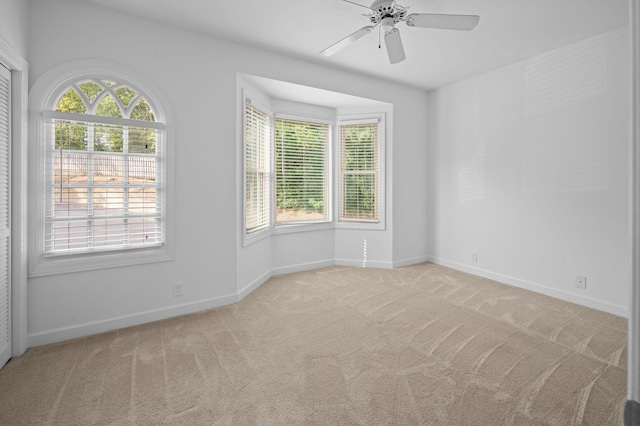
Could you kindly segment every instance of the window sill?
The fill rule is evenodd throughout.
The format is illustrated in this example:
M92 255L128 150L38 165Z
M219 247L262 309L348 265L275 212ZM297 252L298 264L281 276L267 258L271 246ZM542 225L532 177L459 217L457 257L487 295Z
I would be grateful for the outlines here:
M268 237L272 234L272 227L266 227L260 230L249 233L245 233L243 236L243 247L245 247L255 243L264 239Z
M248 234L244 234L243 239L243 248L264 239L273 235L289 234L293 233L317 231L334 229L335 227L333 222L320 222L316 223L279 224Z
M341 229L342 230L373 230L384 231L385 227L384 222L323 222L319 223L314 223L282 224L273 226L251 234L245 234L243 238L243 247L245 247L273 235L279 235L306 232Z
M350 222L346 221L341 222L336 222L335 227L336 229L353 230L378 230L382 231L386 230L384 221L373 222L357 221Z
M29 270L28 278L72 273L95 270L144 264L171 261L173 260L173 256L166 247L153 248L129 250L124 250L116 252L107 252L78 255L71 255L45 258L41 258L37 265Z
M274 226L273 230L273 234L284 234L301 232L305 232L316 231L321 230L334 229L334 222L318 222L316 223L305 223L279 224Z

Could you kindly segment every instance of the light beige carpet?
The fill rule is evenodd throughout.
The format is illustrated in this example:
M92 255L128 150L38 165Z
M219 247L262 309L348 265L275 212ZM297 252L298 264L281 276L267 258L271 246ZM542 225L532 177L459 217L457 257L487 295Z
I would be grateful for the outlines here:
M238 304L206 312L28 350L26 354L10 361L0 372L0 425L304 425L621 425L626 392L626 320L614 316L431 264L423 264L395 270L336 268L287 275L271 279Z

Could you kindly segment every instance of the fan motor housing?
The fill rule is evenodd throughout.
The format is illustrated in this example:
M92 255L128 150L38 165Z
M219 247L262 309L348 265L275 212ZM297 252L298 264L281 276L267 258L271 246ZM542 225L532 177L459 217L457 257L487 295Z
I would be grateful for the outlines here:
M367 16L373 24L377 24L388 18L392 18L395 24L405 19L407 13L408 7L404 7L397 4L395 0L376 0L371 6L372 13Z

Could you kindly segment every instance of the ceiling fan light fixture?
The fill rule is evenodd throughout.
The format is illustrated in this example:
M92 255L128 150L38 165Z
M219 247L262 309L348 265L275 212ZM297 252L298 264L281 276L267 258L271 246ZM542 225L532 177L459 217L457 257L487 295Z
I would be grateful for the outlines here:
M390 29L392 30L386 32L384 37L388 55L391 64L395 64L404 61L406 58L399 30L395 28Z
M380 21L380 27L382 31L386 34L390 32L394 29L395 29L395 22L394 18L390 17L386 17Z

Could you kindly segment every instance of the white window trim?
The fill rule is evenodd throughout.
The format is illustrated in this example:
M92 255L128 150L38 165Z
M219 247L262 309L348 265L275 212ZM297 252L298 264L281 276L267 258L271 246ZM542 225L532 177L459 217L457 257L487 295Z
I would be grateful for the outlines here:
M338 176L334 185L335 200L334 207L335 229L342 229L369 230L386 230L386 172L385 168L386 160L386 115L383 111L378 113L368 113L348 115L340 115L336 121L334 141L335 140L334 152L340 153L340 144L339 131L340 125L371 123L374 120L378 122L378 157L379 183L378 204L379 220L374 222L370 221L346 220L340 221L339 216L340 197L342 197L340 185ZM340 174L340 159L338 154L334 159L334 169Z
M160 90L147 80L143 82L131 77L136 74L119 64L100 60L81 60L64 64L50 70L40 77L31 90L29 101L30 135L34 149L30 150L29 167L29 223L32 231L29 235L28 276L33 277L43 276L174 260L174 230L173 217L174 149L173 118L167 102ZM84 77L125 81L131 88L147 95L147 101L151 104L157 119L164 123L164 166L165 200L164 241L163 246L137 249L129 249L61 256L44 257L44 196L46 192L44 174L45 155L44 112L70 83Z

